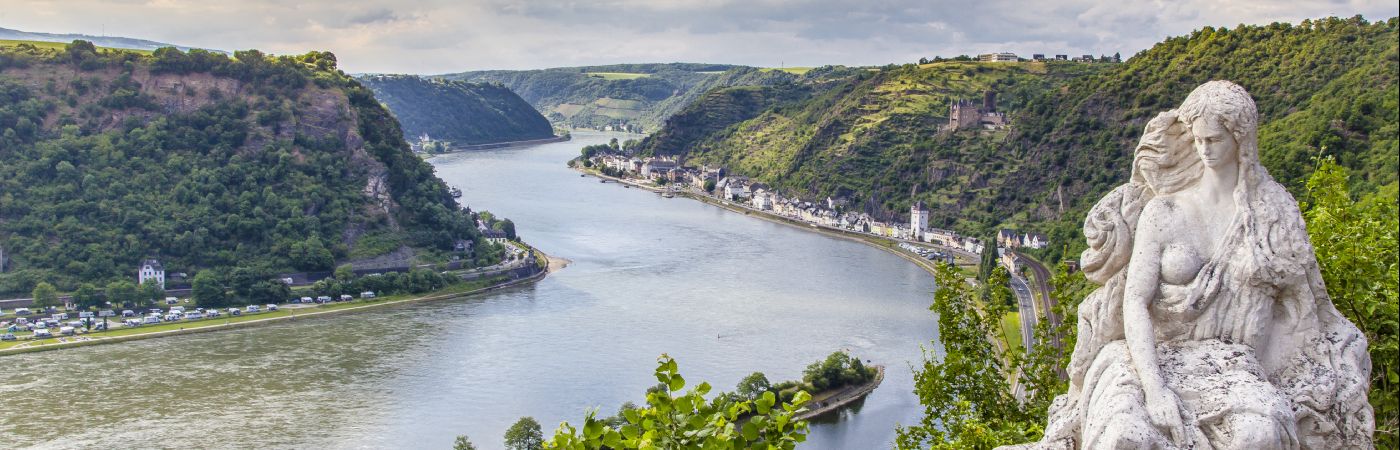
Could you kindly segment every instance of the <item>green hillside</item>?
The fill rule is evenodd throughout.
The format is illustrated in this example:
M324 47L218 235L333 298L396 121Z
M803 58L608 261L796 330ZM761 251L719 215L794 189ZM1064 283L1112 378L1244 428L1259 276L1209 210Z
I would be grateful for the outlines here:
M552 125L530 105L502 85L445 80L435 80L403 75L372 75L360 77L358 81L373 91L376 98L383 102L399 121L407 139L412 140L426 134L434 139L467 145L549 138L553 136Z
M447 186L433 174L432 166L410 153L397 123L367 89L337 69L331 53L271 57L252 50L235 53L234 58L199 50L160 49L149 56L127 51L99 50L81 40L60 50L11 47L0 50L0 246L9 262L0 274L0 293L27 293L38 281L49 281L67 290L82 282L129 278L142 258L159 257L169 270L193 273L201 269L243 267L272 272L333 269L335 263L393 253L428 261L446 254L459 239L477 239L472 213L458 207Z
M829 83L797 103L779 101L754 114L752 105L725 106L728 97L714 92L692 105L642 144L643 151L688 154L693 161L725 164L738 174L750 175L786 191L812 198L830 196L848 199L852 207L889 219L901 218L915 199L926 201L933 210L932 226L955 228L965 233L985 234L1002 225L1049 232L1053 244L1045 256L1052 259L1080 244L1079 219L1095 199L1126 179L1132 148L1146 121L1160 111L1174 107L1196 86L1211 79L1228 79L1243 85L1255 96L1261 110L1263 159L1273 175L1299 196L1313 156L1332 155L1352 171L1358 189L1371 190L1397 179L1397 19L1371 24L1359 18L1330 18L1301 23L1204 30L1163 42L1121 64L945 62L889 68L869 76L851 76ZM947 122L949 100L980 97L983 90L996 91L996 108L1007 113L1013 126L1003 131L968 130L940 134L939 127Z
M672 63L668 64L627 64L516 71L482 71L443 75L444 79L499 83L517 93L555 124L565 127L596 128L605 126L626 127L633 130L648 131L658 129L664 120L704 92L717 87L772 84L794 79L793 75L781 72L767 72L747 67L710 64Z

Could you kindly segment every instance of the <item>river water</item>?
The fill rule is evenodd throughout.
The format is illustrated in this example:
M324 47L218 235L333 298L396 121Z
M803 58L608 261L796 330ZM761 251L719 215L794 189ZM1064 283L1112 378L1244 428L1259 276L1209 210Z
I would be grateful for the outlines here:
M550 435L561 420L579 423L589 407L611 416L625 400L642 404L658 354L675 356L687 381L707 380L719 390L730 390L745 374L762 370L773 381L800 378L803 367L840 348L888 368L885 382L856 409L813 424L806 449L889 448L896 424L916 424L922 410L912 392L911 366L936 334L936 319L927 309L934 285L931 276L901 258L867 246L745 216L691 200L661 198L656 194L580 177L563 165L582 146L625 135L578 133L573 141L441 156L432 160L443 180L461 189L469 206L513 219L524 240L573 264L535 284L477 296L243 329L4 357L0 389L0 442L7 446L70 447L401 448L449 448L455 435L467 434L480 449L502 448L502 432L521 416L535 416Z

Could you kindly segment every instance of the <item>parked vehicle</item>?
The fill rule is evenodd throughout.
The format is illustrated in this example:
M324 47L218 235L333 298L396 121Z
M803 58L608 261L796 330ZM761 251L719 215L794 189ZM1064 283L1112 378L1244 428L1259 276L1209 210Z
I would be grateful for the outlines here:
M246 307L246 312L249 313L256 313L261 312L259 306L255 305L250 305Z
M15 319L15 324L20 326L24 326L29 324L29 320L27 318L23 317L19 317Z
M133 310L127 309L121 312L122 317L136 317L137 315Z
M58 313L51 316L51 319L54 320L58 321L67 320L70 316L66 313Z
M365 291L361 293L360 294L360 298L365 299L370 299L375 298L376 294L372 291Z
M172 313L165 314L164 320L168 322L178 321L181 319L181 315L177 313Z
M104 331L108 329L108 326L106 322L98 322L93 325L92 329L98 331Z
M269 311L277 311L279 307L275 304L268 304L264 306L266 306L266 310Z
M14 310L14 314L18 316L23 316L32 314L32 311L28 308L17 308Z
M354 299L354 297L350 295L347 295L343 294L339 296L339 301L350 301Z
M178 298L174 297L166 297L164 300L167 305L174 305L178 303Z
M321 304L327 303L331 301L331 297L327 296L318 296L316 299L316 303Z
M182 306L173 306L169 309L171 313L183 314L185 312L185 308Z
M36 339L50 338L53 337L52 333L46 328L40 328L34 330L33 334L33 338Z
M187 320L195 320L204 318L204 314L200 312L188 312L184 314L183 318Z
M237 308L232 307L227 309L228 313L233 316L238 316L242 314L242 311L238 308Z
M16 336L12 333L6 333L2 335L0 335L0 341L13 341L17 340Z
M122 322L123 326L130 327L137 327L142 325L142 321L138 319L127 319Z
M83 311L78 313L78 317L81 318L91 318L95 317L95 313L90 311Z
M162 322L161 316L152 315L144 318L143 323L146 324L158 324Z
M300 300L301 303L313 303L313 299L310 297L301 297Z
M97 316L100 317L115 317L116 313L112 310L102 310L98 312Z
M153 308L148 311L149 314L155 315L159 315L163 313L163 310L159 308Z
M60 331L61 334L70 336L76 334L76 331L75 327L67 326L61 328Z
M205 312L205 316L208 318L215 318L220 317L221 313L218 309L211 309Z

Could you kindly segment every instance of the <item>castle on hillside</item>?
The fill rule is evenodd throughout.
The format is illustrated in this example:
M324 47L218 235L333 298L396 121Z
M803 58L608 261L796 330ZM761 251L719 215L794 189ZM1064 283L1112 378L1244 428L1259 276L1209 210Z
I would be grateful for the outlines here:
M953 131L972 128L997 129L1005 127L1008 123L1005 114L997 111L995 105L995 91L985 91L981 105L962 99L955 101L950 105L949 122L944 128L945 131Z

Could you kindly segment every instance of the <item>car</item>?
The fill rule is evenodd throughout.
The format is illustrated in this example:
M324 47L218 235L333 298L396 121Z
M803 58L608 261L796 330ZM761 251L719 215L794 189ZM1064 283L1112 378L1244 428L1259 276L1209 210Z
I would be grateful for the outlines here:
M318 303L322 304L330 302L332 300L331 297L327 296L318 296L316 299L316 303Z
M2 335L0 335L0 341L13 341L17 340L17 337L12 333L6 333Z
M95 323L92 327L93 330L100 331L104 331L108 329L108 325L105 321L103 322L99 322Z
M174 305L178 303L178 299L175 297L166 297L164 300L167 305Z
M376 294L372 291L365 291L361 293L360 294L360 298L365 299L370 299L375 298Z
M275 304L267 304L266 307L267 311L277 311L279 307Z
M142 323L147 324L158 324L162 322L162 320L160 316L153 315L148 317L144 318Z
M131 327L138 327L142 325L142 321L138 319L127 319L122 322L122 326Z
M28 308L16 308L13 313L17 316L23 316L32 314L32 311Z
M259 306L255 305L250 305L246 307L246 312L249 313L256 313L261 312Z
M350 301L354 299L354 297L350 295L344 295L344 294L339 296L339 301Z
M49 338L53 337L52 333L46 328L38 328L40 329L35 329L32 336L34 339L38 339Z
M233 316L238 316L242 314L242 312L239 308L233 307L227 309L228 313Z
M204 314L200 312L188 312L183 315L183 319L190 320L204 319Z
M313 299L310 297L301 297L300 299L300 303L313 303Z
M220 317L221 313L218 309L211 309L205 312L205 316L208 318L215 318Z

